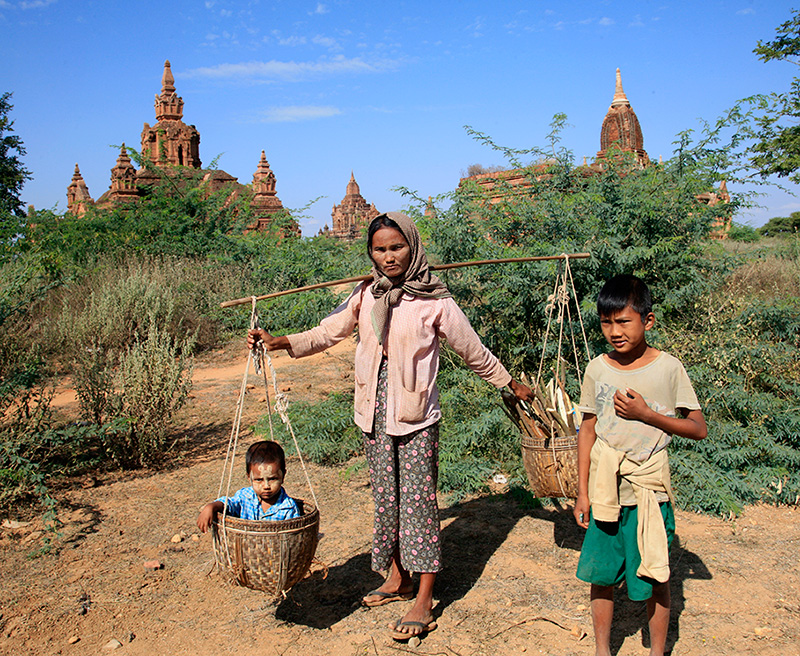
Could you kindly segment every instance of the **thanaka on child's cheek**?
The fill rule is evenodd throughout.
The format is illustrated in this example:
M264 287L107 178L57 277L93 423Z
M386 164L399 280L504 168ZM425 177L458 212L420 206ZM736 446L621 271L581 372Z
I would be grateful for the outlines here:
M251 465L250 474L250 480L254 491L261 501L265 511L278 500L283 483L285 474L280 468L278 463L260 463Z

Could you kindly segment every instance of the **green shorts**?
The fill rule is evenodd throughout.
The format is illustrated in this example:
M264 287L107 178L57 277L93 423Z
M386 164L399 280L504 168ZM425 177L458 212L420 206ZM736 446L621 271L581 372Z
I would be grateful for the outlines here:
M637 576L636 572L641 562L637 539L637 506L622 506L619 521L596 523L590 513L590 522L584 540L577 569L577 579L601 586L614 586L626 580L628 596L632 601L644 601L652 596L653 585L659 583L655 580ZM668 544L671 545L674 535L675 523L672 505L667 501L659 504L666 529Z

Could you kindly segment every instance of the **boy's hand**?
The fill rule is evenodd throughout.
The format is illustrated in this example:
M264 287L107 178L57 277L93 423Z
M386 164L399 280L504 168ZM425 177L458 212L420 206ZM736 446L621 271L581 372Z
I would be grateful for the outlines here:
M206 533L213 523L216 513L213 501L202 507L197 519L197 527L202 533Z
M588 496L579 494L576 500L575 506L573 510L573 514L578 525L585 529L588 529L589 523L589 515L590 505Z
M614 394L614 406L616 414L623 419L642 421L648 423L647 418L653 411L647 404L643 397L637 392L628 388L625 391L619 390Z

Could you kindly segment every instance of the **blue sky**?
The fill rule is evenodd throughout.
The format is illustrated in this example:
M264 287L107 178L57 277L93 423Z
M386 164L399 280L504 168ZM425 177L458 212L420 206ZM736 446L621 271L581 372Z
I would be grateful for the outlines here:
M464 129L465 124L491 136L498 144L519 148L543 146L554 113L563 112L569 118L562 142L580 162L598 151L600 128L613 96L616 67L621 69L624 89L642 125L645 148L652 159L671 157L676 133L712 121L741 97L787 89L797 68L785 62L761 63L752 52L758 40L773 39L776 27L790 17L791 3L780 0L632 1L405 1L205 0L115 2L94 0L0 0L0 91L12 91L14 128L28 148L25 162L35 178L23 190L23 201L42 208L66 209L66 189L77 161L94 198L107 190L117 152L110 146L124 142L139 147L143 122L155 123L153 98L160 90L164 59L170 59L177 91L184 101L184 121L199 128L203 165L213 161L244 183L250 182L263 148L277 179L277 192L286 207L299 208L318 198L301 221L304 236L314 235L330 218L332 204L341 202L352 170L365 198L383 211L399 209L407 202L392 188L404 186L427 198L453 189L469 164L504 165L500 155L473 140ZM800 208L800 198L773 191L761 201L766 207L736 219L757 225Z

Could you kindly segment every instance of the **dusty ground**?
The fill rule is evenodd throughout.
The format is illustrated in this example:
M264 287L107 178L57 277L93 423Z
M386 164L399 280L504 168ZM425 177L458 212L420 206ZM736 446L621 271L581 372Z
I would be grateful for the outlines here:
M215 571L210 535L198 536L194 521L199 506L216 494L245 360L241 344L205 357L196 367L193 397L178 419L183 437L171 469L91 478L60 492L63 526L52 553L35 556L40 543L39 522L0 530L0 612L0 655L92 654L214 656L227 653L379 655L401 652L455 656L531 654L590 655L594 652L587 587L573 576L583 535L566 509L525 510L501 493L442 507L446 570L438 578L435 594L440 626L415 648L390 640L384 626L403 613L408 601L368 610L357 606L361 595L381 581L369 568L368 550L372 507L366 472L357 465L332 469L310 466L310 476L321 506L323 536L316 556L327 566L327 578L320 565L281 602L273 605L262 593L226 585ZM757 506L732 522L678 511L678 538L672 552L673 609L670 642L674 654L800 655L800 510ZM313 398L330 389L350 386L351 346L345 345L333 353L294 363L286 355L276 359L280 380L293 399ZM619 602L613 634L614 651L621 655L648 653L642 604ZM265 410L261 391L248 391L243 426L249 427ZM286 487L297 496L308 494L297 460L290 460ZM58 400L68 412L75 405L67 391ZM158 559L164 569L146 571L144 561Z

